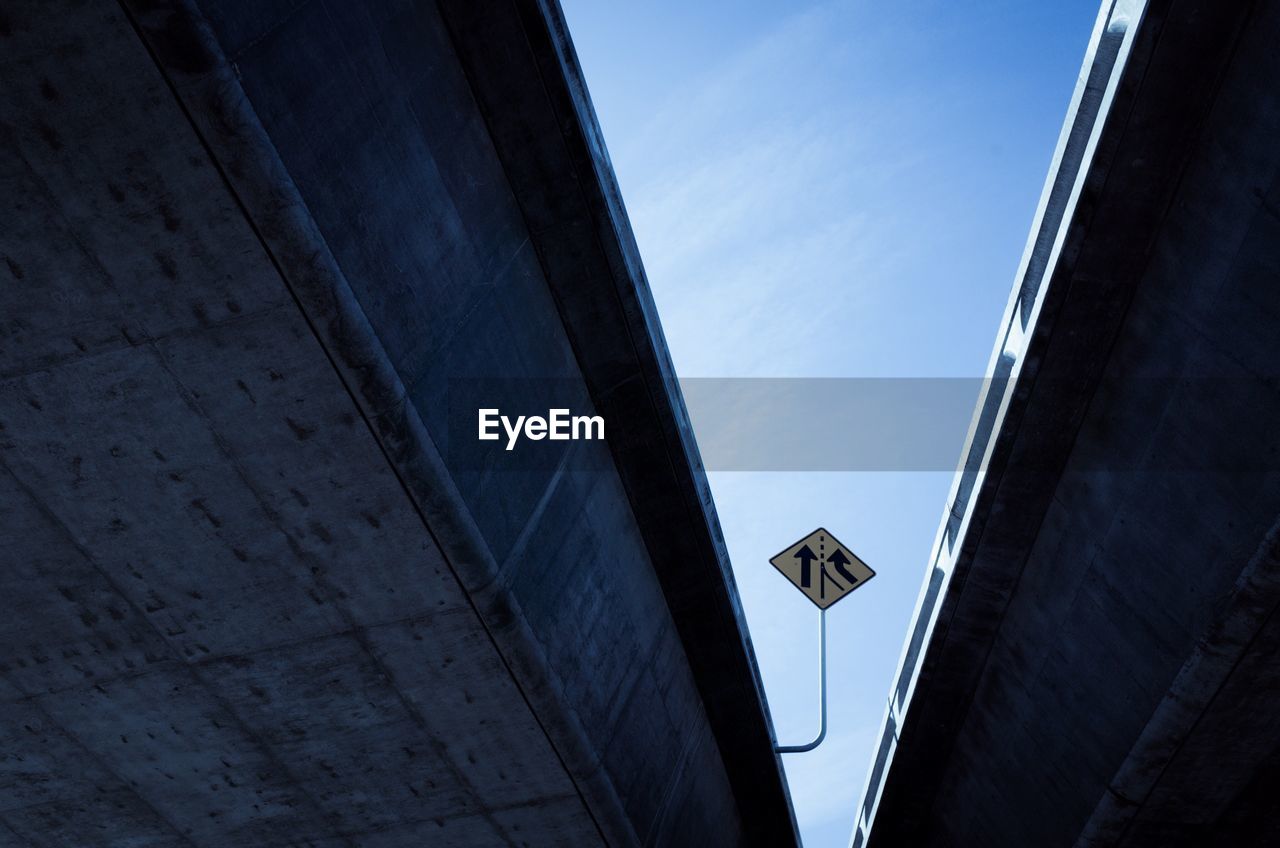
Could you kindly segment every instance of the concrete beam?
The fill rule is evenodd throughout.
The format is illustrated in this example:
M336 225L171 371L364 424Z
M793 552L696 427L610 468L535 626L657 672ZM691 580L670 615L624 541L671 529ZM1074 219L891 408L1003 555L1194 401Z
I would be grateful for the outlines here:
M0 248L13 286L0 287L0 541L17 556L0 620L24 623L0 631L0 712L29 773L0 785L0 838L39 845L90 844L103 832L156 845L374 845L795 844L795 833L754 663L654 314L633 308L647 299L642 278L601 273L629 240L619 208L592 204L612 179L567 153L539 183L506 154L461 57L460 36L434 3L278 4L174 1L77 6L53 17L33 3L6 7L1 26L3 193L10 206ZM496 375L556 380L611 420L642 399L634 427L610 427L608 443L575 443L541 464L451 444L447 397L452 380ZM551 46L568 49L551 8L491 6L491 20L525 45L541 19ZM550 151L585 117L535 99L514 105ZM571 90L570 66L520 64L485 82L486 98L534 79ZM583 309L637 339L629 349L583 330ZM535 218L528 204L538 196L563 217Z
M1093 62L1105 58L1108 33L1124 38L1105 85L1103 119L1093 129L1059 221L1050 214L1062 171L1052 176L1023 268L1044 267L1043 280L1030 288L1020 276L992 365L996 378L967 450L891 706L853 845L1046 844L1073 842L1086 831L1099 844L1118 844L1116 803L1103 795L1138 740L1160 705L1197 645L1213 645L1215 612L1230 601L1241 565L1258 549L1280 509L1275 437L1259 424L1280 410L1274 387L1280 353L1272 330L1277 259L1273 204L1280 164L1272 140L1280 127L1272 41L1280 22L1265 4L1211 5L1177 1L1103 5ZM1126 830L1123 845L1172 845L1212 831L1174 828L1244 798L1233 801L1179 796L1187 805L1176 817L1168 805ZM1269 753L1272 741L1237 715L1234 727ZM1238 757L1228 766L1238 787L1257 759ZM1116 780L1144 797L1141 784L1127 766ZM1256 697L1270 704L1278 690L1259 678ZM1257 821L1258 811L1233 807L1240 821ZM1260 618L1253 637L1262 645L1269 631ZM1082 73L1085 102L1096 63ZM1077 135L1069 123L1061 153Z

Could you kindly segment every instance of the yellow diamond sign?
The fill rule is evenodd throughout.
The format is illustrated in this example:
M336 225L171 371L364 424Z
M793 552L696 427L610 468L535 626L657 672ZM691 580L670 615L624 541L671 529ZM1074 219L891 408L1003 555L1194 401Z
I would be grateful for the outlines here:
M771 563L820 609L826 609L849 594L875 576L875 572L824 528L819 528L770 559Z

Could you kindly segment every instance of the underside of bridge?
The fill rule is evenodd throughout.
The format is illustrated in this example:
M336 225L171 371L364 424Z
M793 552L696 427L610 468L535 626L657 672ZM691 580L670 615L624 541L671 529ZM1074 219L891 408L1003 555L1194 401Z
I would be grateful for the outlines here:
M0 3L0 846L372 846L795 845L795 828L757 672L704 477L607 156L555 2L140 0L47 3ZM535 464L450 428L450 388L469 378L526 378L529 392L550 383L580 412L604 416L607 440L545 443ZM546 397L515 394L521 414L547 410Z
M1280 512L1280 50L1280 4L1152 0L1105 4L1015 291L963 469L953 490L853 837L854 846L1228 846L1280 844Z

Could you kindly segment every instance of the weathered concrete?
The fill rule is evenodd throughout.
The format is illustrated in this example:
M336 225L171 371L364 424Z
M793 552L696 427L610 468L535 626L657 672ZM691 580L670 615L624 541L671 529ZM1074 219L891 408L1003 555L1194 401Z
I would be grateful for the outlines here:
M874 846L987 845L1083 846L1266 845L1276 837L1273 790L1280 754L1275 612L1280 603L1276 529L1280 511L1280 294L1280 54L1280 9L1273 4L1152 1L1141 15L1104 15L1096 50L1082 77L1084 87L1096 76L1103 118L1077 136L1091 141L1073 173L1068 156L1050 180L1075 187L1044 208L1023 269L1044 274L1020 279L1010 309L1010 342L1002 339L994 361L1011 380L994 391L987 431L976 427L962 482L940 535L937 562L891 702L882 749L852 842ZM1070 140L1083 120L1078 112L1063 137ZM1120 38L1108 56L1107 36Z
M0 18L0 182L5 209L0 276L0 666L0 845L787 845L797 840L766 709L706 487L627 223L557 8L536 4L129 2L5 5ZM474 376L553 378L609 420L608 442L561 443L554 462L521 467L499 449L483 455L447 445L449 381Z

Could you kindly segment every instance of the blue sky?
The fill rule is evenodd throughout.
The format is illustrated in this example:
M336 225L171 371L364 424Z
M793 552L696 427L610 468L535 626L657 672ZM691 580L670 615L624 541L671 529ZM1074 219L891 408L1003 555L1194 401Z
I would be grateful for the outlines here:
M1098 7L1096 0L1056 0L1052 3L901 0L894 2L763 3L750 0L561 0L630 215L680 377L977 377L983 375ZM951 478L950 472L712 472L712 484L779 738L785 743L808 741L816 730L816 610L769 566L767 558L820 524L830 529L879 572L876 579L830 611L830 726L828 740L816 751L783 758L806 848L846 846L874 739Z

